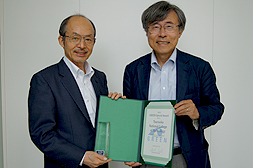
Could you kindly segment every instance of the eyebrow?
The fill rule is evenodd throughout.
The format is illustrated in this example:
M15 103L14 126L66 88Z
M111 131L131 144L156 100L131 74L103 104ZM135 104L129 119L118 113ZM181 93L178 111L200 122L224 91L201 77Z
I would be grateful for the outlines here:
M158 21L156 21L152 23L152 25L159 24ZM169 21L164 24L166 24L170 23L171 24L175 24L173 22Z
M85 36L85 37L89 36L94 38L95 37L91 34L87 35L81 35L75 32L74 31L71 35L75 34L76 35Z

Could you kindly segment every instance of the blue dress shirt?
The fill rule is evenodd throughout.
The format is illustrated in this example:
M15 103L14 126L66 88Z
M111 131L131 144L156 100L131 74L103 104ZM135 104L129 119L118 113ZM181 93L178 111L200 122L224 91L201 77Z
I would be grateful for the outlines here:
M151 59L151 68L150 75L149 88L148 99L151 100L176 100L176 57L177 49L175 49L171 56L162 67L158 64L154 51L152 52ZM176 127L175 127L174 148L176 148L180 146L176 129Z

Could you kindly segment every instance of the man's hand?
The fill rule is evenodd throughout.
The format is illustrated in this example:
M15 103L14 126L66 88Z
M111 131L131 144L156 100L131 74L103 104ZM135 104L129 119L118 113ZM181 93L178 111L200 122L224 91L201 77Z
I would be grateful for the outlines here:
M118 100L116 99L120 98L125 99L126 97L127 96L122 96L122 94L120 93L114 92L115 93L110 92L112 93L109 93L108 97L110 97L112 99Z
M199 119L199 114L198 110L192 100L183 100L181 101L174 106L174 107L176 110L174 111L177 116L182 116L186 115L190 117L191 119L196 120L194 119Z
M109 162L113 160L112 159L108 159L104 156L100 155L95 152L91 151L86 151L85 156L83 161L83 165L84 164L92 168L95 168L99 166Z
M130 167L132 167L141 166L142 164L138 162L124 162L125 164L126 165Z

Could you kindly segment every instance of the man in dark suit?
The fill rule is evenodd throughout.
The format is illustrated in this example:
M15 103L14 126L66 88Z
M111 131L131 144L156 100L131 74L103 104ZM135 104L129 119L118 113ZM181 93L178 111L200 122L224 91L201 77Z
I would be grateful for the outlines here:
M94 24L84 16L80 15L74 15L65 19L61 24L59 31L60 35L58 39L60 44L64 49L65 55L59 63L48 67L34 75L31 80L28 102L29 110L29 129L31 138L34 143L44 154L44 167L49 168L72 167L97 167L103 165L100 167L108 167L108 162L112 160L105 157L93 152L94 148L96 131L96 120L98 112L99 95L107 95L112 98L118 99L122 95L115 92L108 95L108 91L106 77L104 73L93 68L88 64L87 60L91 54L95 41L95 37L96 33Z
M123 94L128 98L146 100L176 100L179 102L174 106L176 117L176 126L174 144L174 151L172 165L173 168L210 168L210 163L208 153L208 144L204 135L204 129L215 124L220 120L224 110L224 106L220 101L219 93L216 85L216 81L214 73L209 63L199 58L183 52L177 49L176 46L185 26L186 19L182 10L175 6L163 0L152 5L143 12L142 17L142 24L148 38L149 45L154 51L140 58L126 66L124 75L123 88ZM128 162L124 164L134 167L141 165L140 163ZM143 167L156 167L148 165L142 165Z

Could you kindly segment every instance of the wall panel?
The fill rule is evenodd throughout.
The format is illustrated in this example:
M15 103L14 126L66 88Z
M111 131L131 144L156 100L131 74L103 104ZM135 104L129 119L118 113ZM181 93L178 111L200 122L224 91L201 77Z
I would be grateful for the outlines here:
M212 131L211 145L212 155L213 167L250 167L252 161L249 158L253 149L251 142L253 137L252 122L253 114L251 111L251 97L253 93L252 83L253 69L252 65L253 59L252 43L253 35L252 31L253 27L252 19L253 13L252 9L253 5L253 1L247 0L240 1L236 0L229 1L223 0L215 0L214 7L214 49L213 64L217 75L219 88L221 93L221 98L226 107L222 121L215 126Z
M3 81L5 83L6 121L6 138L7 142L5 146L7 150L6 157L6 165L8 168L21 167L26 168L43 167L43 155L32 143L29 137L28 130L27 99L30 77L36 72L49 65L59 61L63 55L63 51L58 43L58 30L61 20L70 14L79 12L79 0L74 0L53 1L47 0L43 1L35 0L32 1L28 0L22 1L8 0L4 0L4 39L3 37L4 51L3 56L5 60L5 65Z

